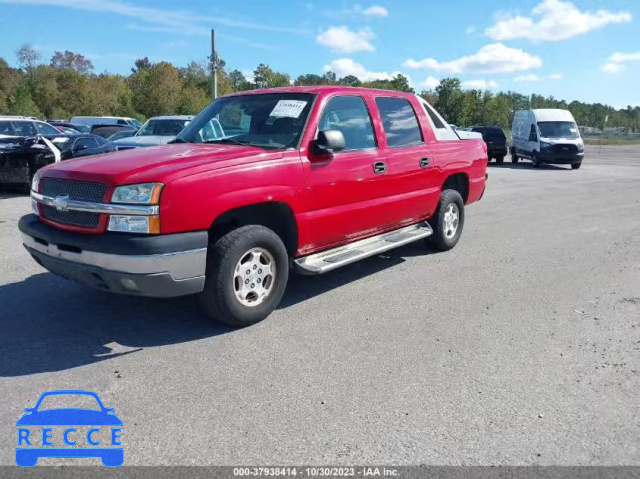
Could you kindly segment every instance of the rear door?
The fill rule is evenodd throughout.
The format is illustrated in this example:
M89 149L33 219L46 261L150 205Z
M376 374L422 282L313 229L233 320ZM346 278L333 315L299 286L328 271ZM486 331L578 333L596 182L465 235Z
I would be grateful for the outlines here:
M388 180L385 185L386 201L379 210L386 224L393 228L412 223L430 216L439 196L438 177L434 169L434 150L431 144L435 139L430 129L421 105L411 97L382 96L376 96L375 101L379 114L384 137L382 142L383 154L388 167Z
M321 106L319 116L314 126L312 118L309 126L316 137L319 130L340 130L345 138L345 149L319 161L303 149L303 162L307 184L308 219L313 244L309 245L310 250L321 249L376 233L385 226L385 221L380 213L387 201L385 183L388 179L386 167L372 123L371 106L366 95L333 95Z

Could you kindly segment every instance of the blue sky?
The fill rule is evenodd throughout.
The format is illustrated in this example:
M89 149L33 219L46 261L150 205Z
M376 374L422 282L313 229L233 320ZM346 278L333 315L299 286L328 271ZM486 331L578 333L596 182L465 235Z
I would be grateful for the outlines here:
M127 73L137 57L147 56L154 61L167 60L179 66L192 60L205 61L210 48L209 29L216 28L219 52L230 68L250 72L261 62L295 77L302 73L321 73L329 69L341 75L354 74L362 79L382 78L401 72L409 76L417 91L434 85L445 76L458 76L466 86L552 95L560 99L607 103L617 107L640 104L640 1L615 0L460 0L448 1L426 0L310 0L304 1L282 0L209 1L195 0L0 0L0 56L15 64L15 51L24 44L32 44L47 61L55 50L71 50L91 58L98 72Z

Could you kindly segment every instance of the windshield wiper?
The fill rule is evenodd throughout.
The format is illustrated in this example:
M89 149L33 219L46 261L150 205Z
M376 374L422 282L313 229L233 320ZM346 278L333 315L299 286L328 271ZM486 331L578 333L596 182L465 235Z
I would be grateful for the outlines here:
M185 143L189 143L189 142L181 138L177 137L176 138L168 142L168 144Z
M223 138L221 139L208 140L203 143L209 144L214 143L223 143L239 145L243 146L250 145L251 145L251 142L247 141L243 141L237 140L230 138Z

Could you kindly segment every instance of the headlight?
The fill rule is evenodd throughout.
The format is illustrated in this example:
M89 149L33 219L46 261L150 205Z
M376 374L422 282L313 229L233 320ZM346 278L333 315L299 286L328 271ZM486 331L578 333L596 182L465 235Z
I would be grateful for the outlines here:
M163 184L161 183L143 183L145 184L140 184L117 187L114 191L111 201L113 203L142 204L158 204Z
M109 218L108 230L117 232L140 233L156 234L160 233L160 225L159 216L139 216L117 215L111 215Z
M31 190L35 192L38 192L39 184L41 177L39 172L36 172L33 177L32 179L31 186Z
M540 144L540 148L542 149L546 148L550 148L552 145L553 144L549 143L541 141Z

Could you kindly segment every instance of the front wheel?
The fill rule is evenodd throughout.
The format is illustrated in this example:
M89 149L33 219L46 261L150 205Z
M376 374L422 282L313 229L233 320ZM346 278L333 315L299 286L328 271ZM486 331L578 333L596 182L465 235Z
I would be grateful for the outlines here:
M464 224L464 202L459 192L455 190L448 189L443 191L436 212L429 222L433 230L433 234L428 240L438 251L447 251L455 247L460 238Z
M498 156L496 159L496 164L501 165L504 163L504 156Z
M541 164L540 165L540 161L536 152L533 152L531 158L532 164L534 168L539 168Z
M581 166L581 162L577 163L575 163L571 164L571 168L574 170L579 169Z
M519 160L519 158L517 154L515 153L515 149L513 149L511 155L511 161L513 164L517 164Z
M263 226L251 225L238 228L222 237L209 247L206 277L204 289L199 295L199 301L206 314L225 324L236 327L248 326L264 319L277 307L285 291L289 272L289 257L283 242L275 232Z

